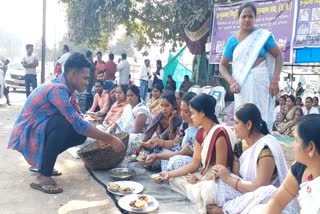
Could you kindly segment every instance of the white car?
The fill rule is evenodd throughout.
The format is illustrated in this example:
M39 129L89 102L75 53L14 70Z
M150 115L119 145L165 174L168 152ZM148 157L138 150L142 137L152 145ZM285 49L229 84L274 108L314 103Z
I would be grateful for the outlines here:
M10 66L9 67L6 73L5 80L6 87L8 87L14 89L14 90L19 89L25 89L25 68L19 63L12 63L8 65Z

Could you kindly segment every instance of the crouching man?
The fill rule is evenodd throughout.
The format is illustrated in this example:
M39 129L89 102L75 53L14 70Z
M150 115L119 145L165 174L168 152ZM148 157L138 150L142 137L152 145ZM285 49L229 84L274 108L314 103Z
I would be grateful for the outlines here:
M82 119L80 114L79 107L75 99L75 91L83 91L88 83L90 76L90 69L91 65L83 55L79 53L73 53L64 64L64 73L50 82L43 84L34 90L27 99L22 110L15 123L9 142L8 148L20 151L27 162L32 166L40 170L34 182L29 185L33 188L51 194L63 192L63 189L51 178L56 160L58 155L68 148L85 143L86 137L97 139L98 146L103 149L111 145L116 152L122 151L125 147L123 143L118 138L100 131Z

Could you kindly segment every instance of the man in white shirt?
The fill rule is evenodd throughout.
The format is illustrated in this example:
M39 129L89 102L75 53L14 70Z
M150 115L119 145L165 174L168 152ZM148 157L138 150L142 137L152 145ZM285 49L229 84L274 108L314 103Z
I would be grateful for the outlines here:
M30 94L30 86L32 86L33 91L37 86L37 78L36 67L39 65L37 57L32 54L33 52L33 45L31 44L27 44L26 47L27 55L23 57L21 63L25 69L25 80L26 96L28 97Z
M68 45L64 45L63 48L62 52L63 54L58 60L56 64L57 65L61 65L62 71L63 74L64 70L64 65L67 60L71 54L69 49Z
M146 100L146 98L148 90L148 86L149 74L150 76L149 72L150 60L145 58L144 65L142 65L140 73L140 96L145 102Z
M130 65L126 59L127 57L126 53L122 53L121 56L122 60L118 66L117 69L119 73L119 85L128 85L129 80L130 66Z

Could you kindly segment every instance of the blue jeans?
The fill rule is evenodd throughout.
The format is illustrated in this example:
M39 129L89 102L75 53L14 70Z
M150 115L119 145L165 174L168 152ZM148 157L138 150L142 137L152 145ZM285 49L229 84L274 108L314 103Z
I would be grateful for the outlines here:
M30 94L30 86L32 86L33 91L37 86L37 76L32 74L26 74L25 77L25 82L26 94L27 98Z
M142 98L145 102L146 100L146 98L148 90L148 81L144 80L140 80L140 94L141 100Z

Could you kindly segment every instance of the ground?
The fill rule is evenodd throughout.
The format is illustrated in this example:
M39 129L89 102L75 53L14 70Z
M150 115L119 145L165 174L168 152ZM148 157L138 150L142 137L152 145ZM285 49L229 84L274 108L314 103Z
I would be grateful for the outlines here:
M23 158L21 154L15 151L7 149L8 141L11 131L13 125L25 100L25 93L16 91L18 92L10 92L13 106L0 106L0 197L0 214L57 214L75 214L73 213L81 214L120 213L115 207L105 192L104 188L93 179L84 167L82 161L74 159L67 152L60 155L56 164L56 168L62 171L63 175L55 179L65 191L62 194L52 195L45 194L30 188L29 185L34 179L36 175L28 171L28 165Z

